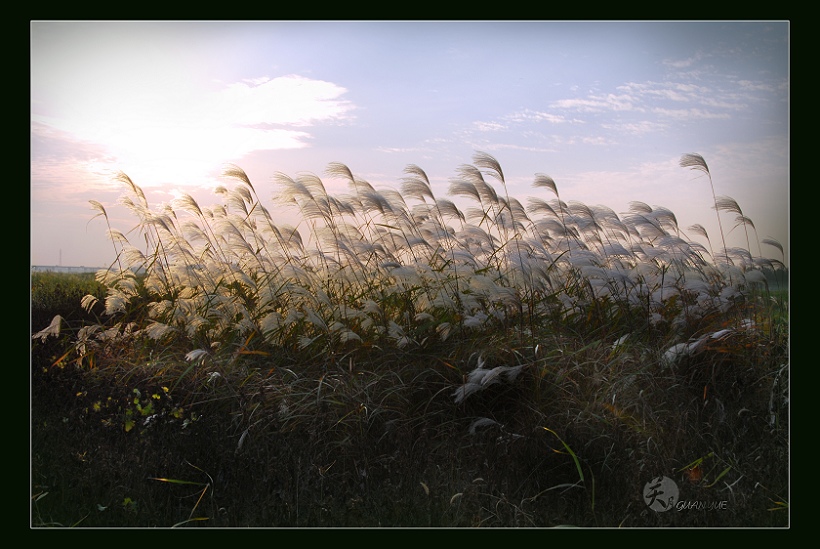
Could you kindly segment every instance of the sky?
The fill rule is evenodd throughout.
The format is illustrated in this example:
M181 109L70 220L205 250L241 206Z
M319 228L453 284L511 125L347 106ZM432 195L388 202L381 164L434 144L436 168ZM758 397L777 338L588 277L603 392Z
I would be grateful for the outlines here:
M751 254L784 260L777 248L756 242L770 237L782 243L789 264L789 186L790 24L786 21L643 22L495 21L311 21L227 22L32 21L30 25L31 99L31 265L106 267L117 254L90 199L105 206L113 227L130 235L138 220L117 201L125 192L114 176L123 171L142 189L153 208L172 201L183 193L191 194L203 207L220 201L213 189L230 182L221 175L230 163L246 171L266 207L275 211L275 173L320 175L331 192L345 193L346 186L324 175L328 164L339 161L376 187L399 188L407 165L417 165L427 173L437 196L444 197L461 164L470 164L476 152L488 153L500 162L510 193L526 205L526 197L555 198L547 190L531 186L537 173L553 177L562 200L609 207L619 214L628 212L632 200L671 209L690 240L707 243L686 229L695 223L705 227L716 250L722 246L711 186L705 174L678 165L683 154L700 153L707 163L716 195L732 197L756 228L751 234ZM747 247L743 227L735 227L736 214L720 213L728 246ZM296 223L291 212L281 212L281 220Z

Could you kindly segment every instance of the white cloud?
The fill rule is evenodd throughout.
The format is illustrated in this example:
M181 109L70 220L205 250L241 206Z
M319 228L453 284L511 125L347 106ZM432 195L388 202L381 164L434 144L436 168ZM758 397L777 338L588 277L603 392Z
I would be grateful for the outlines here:
M693 101L699 101L703 97L715 92L706 87L676 82L655 82L649 81L644 83L629 83L618 87L617 89L623 91L627 92L636 98L648 99L660 99L678 102Z
M603 128L616 131L620 134L642 135L659 131L666 129L668 126L662 123L647 121L642 121L634 123L610 124L602 124Z
M507 118L515 122L523 122L527 121L542 122L547 122L555 124L565 123L570 121L564 116L546 112L527 109L511 114Z
M673 59L667 59L662 61L663 64L676 69L687 68L693 65L702 59L704 56L702 52L697 52L695 55L688 58L675 60Z
M277 124L296 126L309 126L322 121L345 119L352 108L350 102L338 99L348 90L329 82L309 79L295 75L291 75L270 79L265 78L235 83L205 100L203 107L205 112L213 112L212 116L226 124L236 125Z
M32 122L73 136L75 140L104 146L116 169L124 171L147 186L170 182L181 184L199 184L226 163L235 161L254 151L292 149L308 147L312 136L305 130L312 125L349 120L353 104L341 98L347 90L333 83L291 75L272 79L266 78L238 82L216 91L198 93L182 90L166 90L163 94L143 91L130 95L118 88L119 94L99 95L97 101L86 99L77 103L77 109L49 117L33 113Z
M717 113L698 108L684 109L675 109L655 108L651 110L655 114L678 120L707 119L727 119L731 117L728 114L724 113Z
M714 107L722 109L734 110L738 111L747 109L748 105L744 103L723 100L719 99L711 98L704 98L701 103L705 106Z
M604 96L593 96L587 99L571 99L559 100L552 103L553 107L586 112L623 111L640 110L635 107L633 97L627 94L617 95L609 93Z
M541 153L554 152L554 149L550 148L533 146L529 146L507 143L498 143L494 144L488 144L484 146L484 149L493 151L508 150L514 150Z
M606 145L612 143L608 139L602 136L586 136L581 138L581 142L585 144L592 145Z
M737 83L741 88L747 91L758 91L775 92L776 90L775 86L768 84L758 82L754 82L747 80L739 80Z
M507 127L499 123L495 122L484 122L478 121L473 123L473 126L479 131L484 132L499 131L503 131L507 129Z

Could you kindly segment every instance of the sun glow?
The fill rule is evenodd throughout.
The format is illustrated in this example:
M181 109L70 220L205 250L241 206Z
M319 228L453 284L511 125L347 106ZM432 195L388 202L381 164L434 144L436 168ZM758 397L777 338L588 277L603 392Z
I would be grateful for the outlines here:
M123 171L146 188L167 184L182 186L201 185L216 178L226 163L236 162L252 151L302 148L308 146L312 135L305 130L314 124L345 118L351 106L339 97L347 91L331 83L297 76L285 76L273 79L265 78L235 83L215 90L195 90L183 87L159 93L143 85L131 91L118 86L108 92L99 89L96 99L85 97L57 116L32 115L34 133L41 123L87 142L102 145L107 154L106 159L93 162L96 174L106 171Z

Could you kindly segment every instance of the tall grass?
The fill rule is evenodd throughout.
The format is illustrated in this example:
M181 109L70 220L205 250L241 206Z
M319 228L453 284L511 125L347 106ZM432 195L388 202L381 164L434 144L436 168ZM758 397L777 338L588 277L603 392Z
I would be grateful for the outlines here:
M333 197L315 174L275 175L277 207L291 207L302 217L299 228L276 223L244 171L233 166L224 173L234 185L216 189L224 202L204 209L189 195L152 210L143 193L125 174L119 176L127 191L120 201L136 216L139 248L120 231L109 230L118 253L114 266L96 276L108 289L104 309L112 321L122 317L137 297L147 302L145 315L127 333L157 340L183 338L192 351L217 352L244 339L278 347L331 350L358 345L417 347L475 330L514 330L524 341L532 336L533 328L548 325L559 331L580 321L611 327L613 338L663 325L669 338L684 339L709 329L709 318L736 309L741 300L766 284L765 272L783 268L782 263L724 246L718 263L702 244L686 239L670 209L632 201L629 211L619 215L609 208L559 200L556 184L547 176L537 175L533 187L550 189L556 198L532 196L526 206L509 194L499 163L488 154L477 153L474 165L463 165L450 185L450 194L467 201L463 209L450 199L437 198L422 168L409 166L400 190L375 188L339 163L329 166L328 175L347 179L350 193ZM738 212L739 223L753 226L730 197L721 197L715 209ZM681 164L709 170L687 154ZM94 205L101 216L108 217L101 205ZM747 320L738 311L737 326ZM500 193L487 177L501 184Z
M747 467L740 452L760 460L760 445L750 450L734 431L725 441L719 435L751 410L773 434L771 456L780 456L786 416L788 314L786 294L767 285L785 272L783 262L725 246L714 253L702 225L688 228L709 246L688 239L672 210L635 201L621 215L605 206L562 200L554 179L539 173L532 182L535 193L523 202L510 195L501 165L487 153L479 153L450 180L449 198L437 196L423 168L408 165L399 188L376 188L337 162L328 166L327 176L347 182L348 192L332 195L319 175L275 173L271 211L241 168L228 167L217 205L202 208L191 195L152 209L141 189L124 174L118 176L126 191L120 201L136 218L136 236L108 227L117 261L95 276L107 292L82 298L84 309L105 309L101 320L74 331L73 344L55 363L114 368L125 388L138 381L169 387L169 396L187 386L185 403L168 404L167 416L193 423L192 407L227 408L236 455L244 455L263 432L300 433L317 442L315 460L325 460L310 477L322 499L335 490L322 483L332 466L355 493L370 493L366 476L400 458L375 450L393 444L411 461L420 449L455 466L450 473L410 467L427 514L411 521L533 525L536 502L563 500L565 491L582 490L584 503L573 520L596 522L595 501L622 492L624 481L642 487L640 475L650 464L667 470L717 449L748 477L762 474L761 461ZM556 477L519 478L516 487L498 483L480 492L482 465L445 442L458 434L481 442L482 451L508 453L526 467L543 467L545 448L565 458ZM736 226L755 227L732 198L715 196L716 211L737 214ZM449 506L435 508L430 489L432 479L447 487ZM119 413L138 414L147 406L127 392ZM288 207L298 215L297 227L279 223L271 212ZM709 172L701 156L685 155L680 164ZM618 464L632 468L623 482L607 479ZM60 319L33 337L38 341L59 332ZM281 521L321 523L321 517L299 518L297 514ZM697 434L685 443L674 432ZM107 220L103 206L92 202L94 209ZM780 243L767 238L763 242L784 251Z

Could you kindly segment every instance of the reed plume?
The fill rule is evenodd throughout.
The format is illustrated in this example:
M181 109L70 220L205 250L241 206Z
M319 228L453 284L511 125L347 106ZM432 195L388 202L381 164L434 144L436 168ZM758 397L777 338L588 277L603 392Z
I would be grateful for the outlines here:
M726 251L726 242L721 220L719 213L718 202L710 172L707 164L704 158L700 155L696 153L687 153L682 156L679 163L681 167L687 167L693 170L701 171L708 177L712 193L720 232L724 250ZM726 261L730 263L728 252L725 253Z

